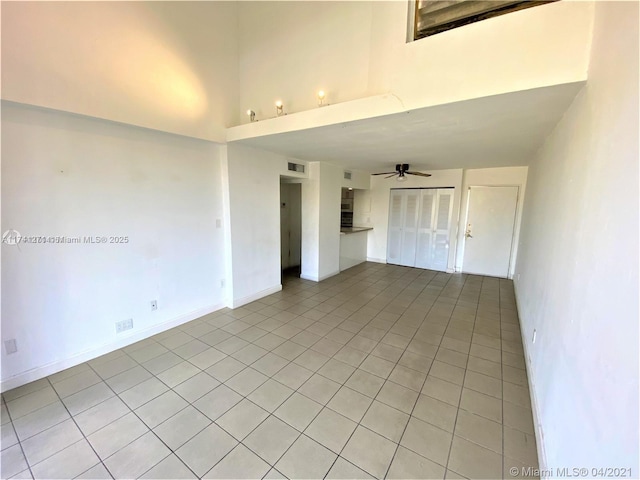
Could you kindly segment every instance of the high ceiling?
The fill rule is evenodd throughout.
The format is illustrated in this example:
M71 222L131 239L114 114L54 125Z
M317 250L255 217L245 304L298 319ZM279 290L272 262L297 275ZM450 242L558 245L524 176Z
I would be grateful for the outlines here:
M347 168L372 172L389 170L395 163L410 163L413 170L460 168L475 168L526 165L562 116L584 83L578 82L475 99L349 122L243 139L237 142L299 159L310 161L327 161Z

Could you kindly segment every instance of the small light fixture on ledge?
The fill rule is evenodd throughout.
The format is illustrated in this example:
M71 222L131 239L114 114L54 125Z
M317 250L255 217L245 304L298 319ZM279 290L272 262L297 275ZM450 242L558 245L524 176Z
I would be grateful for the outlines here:
M279 100L275 102L277 116L281 116L284 114L283 105L282 101L280 100Z
M319 107L322 107L324 104L324 100L326 95L324 91L323 90L319 90L317 94L318 104Z
M256 121L255 116L256 115L254 111L252 109L248 109L247 112L246 112L249 117L251 122L255 122Z

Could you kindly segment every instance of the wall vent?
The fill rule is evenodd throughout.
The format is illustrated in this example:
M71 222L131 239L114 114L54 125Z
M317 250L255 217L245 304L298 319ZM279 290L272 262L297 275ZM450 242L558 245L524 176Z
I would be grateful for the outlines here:
M305 169L305 166L301 164L297 164L290 162L288 162L288 170L291 171L302 173L304 173Z
M344 179L351 180L352 178L352 172L348 171L344 171Z

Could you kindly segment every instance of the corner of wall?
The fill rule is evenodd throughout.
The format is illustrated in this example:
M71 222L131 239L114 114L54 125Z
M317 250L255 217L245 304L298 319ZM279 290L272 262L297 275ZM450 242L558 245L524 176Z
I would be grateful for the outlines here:
M524 350L525 364L533 416L534 432L538 457L538 466L541 471L548 471L548 465L546 452L544 442L544 431L541 420L541 413L539 409L539 404L537 396L537 391L534 379L533 368L529 351L529 345L525 336L524 330L520 328L521 332L521 340ZM520 318L520 306L518 292L518 284L514 280L514 293L518 318Z
M224 250L225 268L225 287L224 297L226 306L232 308L233 298L233 288L232 251L233 247L231 238L230 191L229 174L228 151L228 145L220 145L219 150L221 169L221 182L223 205Z

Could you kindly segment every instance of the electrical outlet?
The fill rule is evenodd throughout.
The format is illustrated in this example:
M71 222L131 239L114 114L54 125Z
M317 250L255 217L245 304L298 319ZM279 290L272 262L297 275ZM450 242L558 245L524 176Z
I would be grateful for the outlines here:
M226 280L222 279L220 281L220 287L223 288L225 287L225 281Z
M150 303L151 307L151 311L153 311L157 310L158 306L157 305L157 300L152 300Z
M222 227L222 223L221 219L216 219L216 228L220 228Z
M120 333L122 332L133 328L133 319L127 319L127 320L116 322L116 333Z
M537 331L535 328L533 331L532 339L532 343L535 344L537 335Z
M518 273L516 277L516 280L519 281L520 279L520 273Z
M7 355L15 353L18 351L16 339L10 339L5 341L4 342L5 350Z

